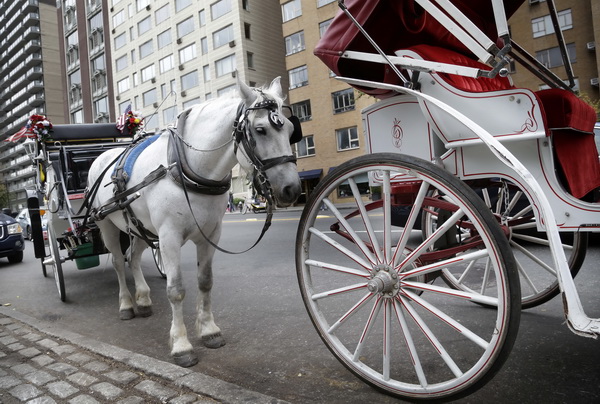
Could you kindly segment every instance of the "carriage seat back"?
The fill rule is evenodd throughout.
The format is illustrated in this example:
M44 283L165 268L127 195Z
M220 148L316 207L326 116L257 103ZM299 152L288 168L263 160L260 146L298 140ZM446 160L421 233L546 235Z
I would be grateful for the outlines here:
M569 192L577 198L582 198L591 191L600 187L600 163L594 139L593 128L596 121L596 114L593 108L569 91L561 89L547 89L532 93L535 98L532 102L534 107L538 107L543 127L547 136L551 136L560 173ZM475 93L485 97L485 93L490 93L514 90L516 92L525 90L516 88L508 77L482 78L474 78L444 73L434 74L465 97L470 98L469 93ZM426 60L488 70L487 66L462 54L450 50L427 45L418 45L408 49ZM512 116L500 110L494 110L494 115ZM502 97L492 96L498 100Z
M59 141L72 143L89 141L100 142L104 141L113 142L120 138L130 138L131 136L126 126L122 133L120 130L118 130L115 123L107 123L105 124L74 124L54 125L50 134L49 142Z

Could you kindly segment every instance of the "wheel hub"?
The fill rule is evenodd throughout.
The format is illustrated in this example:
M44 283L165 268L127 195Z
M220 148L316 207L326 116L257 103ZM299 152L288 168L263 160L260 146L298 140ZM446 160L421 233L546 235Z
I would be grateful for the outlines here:
M385 297L393 297L399 292L399 278L395 270L387 265L381 264L373 268L373 272L371 278L367 284L367 289L372 293L380 294Z

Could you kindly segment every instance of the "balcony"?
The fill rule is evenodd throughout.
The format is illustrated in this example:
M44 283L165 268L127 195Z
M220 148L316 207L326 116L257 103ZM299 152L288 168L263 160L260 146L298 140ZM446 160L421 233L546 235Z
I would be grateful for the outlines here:
M31 68L26 72L26 76L27 80L33 80L41 78L43 74L43 70L41 66L35 66Z

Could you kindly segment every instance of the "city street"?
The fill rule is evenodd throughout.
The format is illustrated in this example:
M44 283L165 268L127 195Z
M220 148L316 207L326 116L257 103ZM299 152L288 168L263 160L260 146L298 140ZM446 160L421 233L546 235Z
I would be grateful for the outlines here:
M335 359L317 335L300 297L294 261L294 246L300 211L276 211L272 226L258 246L246 253L234 255L216 253L214 264L213 312L227 342L220 350L205 349L193 333L195 302L195 250L193 244L187 243L181 253L187 293L184 307L188 332L200 358L194 370L258 392L295 403L394 403L399 401L378 392L358 379ZM43 278L40 262L33 257L33 245L28 241L23 264L11 264L5 259L0 260L0 304L5 305L4 310L15 310L41 320L52 322L79 334L162 360L170 362L168 339L171 315L165 292L165 281L158 273L148 250L144 257L144 274L153 294L153 317L119 321L117 280L108 255L101 256L101 266L86 270L78 270L72 261L63 265L68 302L59 301L53 277ZM470 403L494 402L501 403L571 403L600 402L600 341L575 336L565 324L560 297L543 305L523 312L519 335L510 357L498 375L482 389L461 402ZM576 281L587 315L600 318L600 249L598 237L593 237L586 261ZM221 247L239 252L251 246L260 233L265 214L242 214L226 214Z

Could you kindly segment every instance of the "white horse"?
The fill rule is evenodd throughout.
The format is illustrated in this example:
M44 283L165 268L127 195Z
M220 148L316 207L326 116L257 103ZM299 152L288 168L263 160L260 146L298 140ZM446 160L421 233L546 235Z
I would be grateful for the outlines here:
M167 277L167 294L172 310L172 323L170 331L171 354L177 364L186 367L196 364L198 360L189 341L184 323L182 302L185 296L180 267L180 249L189 239L195 243L197 254L198 288L196 330L204 345L211 348L217 348L225 344L219 328L215 323L211 309L212 263L215 247L207 239L216 244L220 237L222 220L227 204L230 174L237 162L250 175L258 175L256 183L267 183L267 198L273 197L278 206L288 206L296 200L302 190L290 144L292 135L298 140L297 126L282 114L283 97L278 77L267 88L255 89L238 82L239 96L223 96L194 106L181 113L176 131L166 131L154 142L143 150L135 162L126 186L130 188L143 182L147 175L161 166L167 168L167 173L138 190L132 198L127 211L115 208L113 186L106 186L111 180L115 159L124 149L109 150L98 157L90 168L88 184L99 184L91 204L106 247L112 253L114 266L118 276L120 313L122 320L134 317L134 304L125 282L125 258L119 242L120 232L133 232L129 263L135 282L135 301L138 316L148 316L152 313L150 291L140 268L141 256L148 244L139 235L144 230L134 224L138 221L153 236L158 236L161 257ZM194 179L206 184L202 193L194 192L195 184L186 180L185 193L181 183L181 177ZM182 163L173 164L168 155L169 142L173 142L170 153L179 157Z

